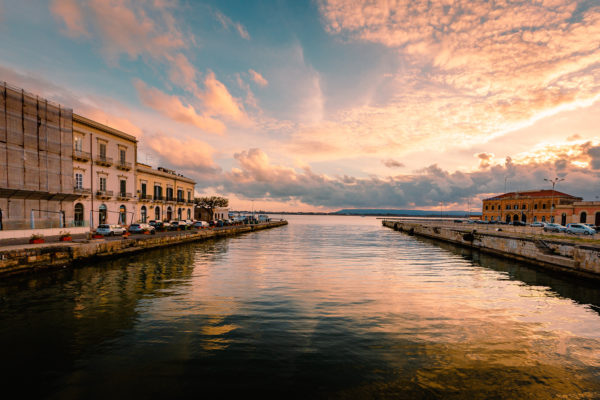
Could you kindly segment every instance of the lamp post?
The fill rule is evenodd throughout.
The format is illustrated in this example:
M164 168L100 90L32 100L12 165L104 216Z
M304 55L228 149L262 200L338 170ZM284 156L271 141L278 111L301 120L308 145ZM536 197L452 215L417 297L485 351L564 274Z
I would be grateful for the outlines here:
M556 178L551 180L551 179L544 178L544 180L550 183L552 183L552 187L551 204L551 222L554 223L554 204L553 200L554 196L554 189L556 184L561 181L563 181L566 179L556 177Z

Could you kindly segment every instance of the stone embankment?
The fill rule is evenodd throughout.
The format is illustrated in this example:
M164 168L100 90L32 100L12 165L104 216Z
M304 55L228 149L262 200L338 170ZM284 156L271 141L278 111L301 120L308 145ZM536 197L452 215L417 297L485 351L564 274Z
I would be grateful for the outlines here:
M576 238L561 238L549 235L513 232L495 231L478 231L477 226L469 225L437 223L436 222L383 220L383 225L398 231L453 243L459 245L478 249L483 252L490 253L535 264L550 269L566 272L573 275L600 280L600 241L587 241Z
M35 271L43 269L71 266L78 263L106 257L112 257L141 251L149 249L228 236L287 225L287 221L274 221L267 223L230 227L224 229L189 231L184 231L171 235L138 235L120 240L113 240L95 239L76 242L70 242L47 244L9 246L4 248L0 247L0 275L10 275Z

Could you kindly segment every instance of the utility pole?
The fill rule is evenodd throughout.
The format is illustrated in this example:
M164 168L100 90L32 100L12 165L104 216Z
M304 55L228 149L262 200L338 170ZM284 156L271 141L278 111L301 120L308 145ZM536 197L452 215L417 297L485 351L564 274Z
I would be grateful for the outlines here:
M554 222L554 192L555 186L558 182L566 180L564 178L560 178L556 177L556 178L552 180L545 178L543 179L546 181L552 183L552 187L551 204L551 217L550 219L553 224Z

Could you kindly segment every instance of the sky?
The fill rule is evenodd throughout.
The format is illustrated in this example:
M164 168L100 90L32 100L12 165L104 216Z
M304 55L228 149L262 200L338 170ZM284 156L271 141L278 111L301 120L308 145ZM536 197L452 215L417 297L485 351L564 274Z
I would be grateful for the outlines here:
M333 211L342 208L371 208L473 210L481 207L481 199L505 192L552 188L545 179L563 178L555 189L590 200L600 198L600 1L532 0L528 1L428 0L199 1L187 0L38 0L22 1L0 0L0 80L73 108L75 112L138 137L138 161L174 169L196 180L196 194L228 196L232 209L284 211Z

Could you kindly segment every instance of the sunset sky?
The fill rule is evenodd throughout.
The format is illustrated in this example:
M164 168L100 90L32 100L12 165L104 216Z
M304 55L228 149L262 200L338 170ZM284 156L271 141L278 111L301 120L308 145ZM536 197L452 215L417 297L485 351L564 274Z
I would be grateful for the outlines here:
M170 167L197 180L196 193L229 196L233 209L265 209L274 210L328 211L343 208L427 208L461 209L481 207L481 198L508 191L552 188L543 178L563 177L556 189L594 201L600 193L600 1L474 1L369 1L333 0L297 1L94 0L0 1L0 80L73 108L75 112L134 135L139 138L138 160L152 165Z

